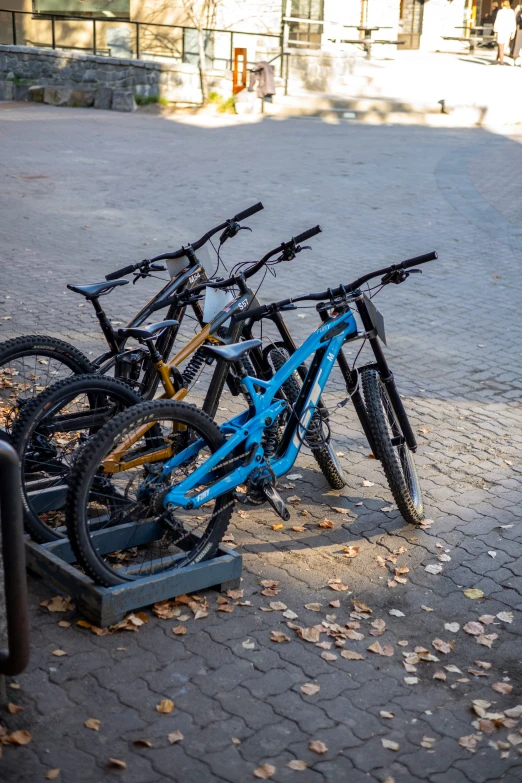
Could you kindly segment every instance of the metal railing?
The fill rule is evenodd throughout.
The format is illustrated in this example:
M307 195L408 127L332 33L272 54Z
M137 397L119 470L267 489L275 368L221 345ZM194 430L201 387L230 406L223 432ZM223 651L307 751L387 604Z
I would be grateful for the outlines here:
M73 21L92 24L92 46L83 49L94 54L107 54L111 49L111 44L101 51L97 44L99 25L111 26L115 24L127 25L134 30L134 46L129 49L129 59L148 59L156 57L176 59L187 63L189 57L198 58L200 52L187 50L187 32L195 32L196 28L177 25L171 25L152 22L144 22L115 17L89 17L70 15L59 15L26 11L16 11L9 9L0 9L0 14L11 14L11 20L4 28L11 30L11 41L0 41L0 43L18 45L20 38L17 33L17 17L30 16L33 21L46 21L51 23L50 41L46 43L31 43L30 45L49 47L53 49L71 49L80 50L81 47L58 44L57 24ZM251 36L277 41L276 51L282 52L282 36L278 34L212 29L205 29L203 32L206 39L210 40L216 35L226 35L230 37L227 56L207 56L207 60L223 62L226 69L232 69L234 46L234 36ZM144 43L151 28L157 29L163 34L167 32L166 43L175 43L169 51L175 54L165 53L165 49L156 52ZM178 32L177 37L168 34ZM180 49L176 48L179 41Z
M14 676L20 673L26 668L29 658L29 631L27 586L25 568L25 552L19 462L15 451L8 443L0 439L0 505L1 551L4 573L4 592L5 608L0 604L0 612L5 611L5 616L7 631L7 651L0 651L0 675Z

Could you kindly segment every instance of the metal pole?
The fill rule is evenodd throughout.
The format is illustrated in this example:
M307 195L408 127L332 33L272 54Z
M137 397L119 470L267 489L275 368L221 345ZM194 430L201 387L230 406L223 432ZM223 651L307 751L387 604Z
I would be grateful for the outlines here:
M16 45L16 24L15 13L13 10L12 15L12 29L13 45Z
M96 55L96 19L93 19L93 54Z
M140 29L139 22L136 22L136 57L139 61L140 57Z
M52 43L52 49L56 49L55 30L55 18L53 15L51 18L51 23Z
M182 27L182 62L185 62L185 29L186 28Z
M234 57L233 38L234 34L232 31L230 34L230 68L233 69L234 65Z

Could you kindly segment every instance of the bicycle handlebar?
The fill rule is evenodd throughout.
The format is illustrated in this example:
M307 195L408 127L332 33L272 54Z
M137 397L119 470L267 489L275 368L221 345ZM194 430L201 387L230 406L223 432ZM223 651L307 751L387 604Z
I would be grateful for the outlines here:
M410 268L437 259L439 255L435 252L431 252L405 261L399 264L395 264L373 272L359 278L348 285L339 287L322 292L309 294L284 300L242 312L234 314L233 318L236 322L251 319L256 320L265 316L281 310L290 309L294 309L294 303L301 301L320 301L346 295L345 294L355 291L362 285L373 278L381 276L397 270Z
M251 216L264 209L263 203L259 202L236 215L229 221L226 221L208 232L196 242L171 253L165 253L138 263L126 266L110 274L106 275L105 279L109 281L113 280L141 269L144 265L163 260L169 260L180 258L187 255L190 249L194 251L200 249L213 235L230 227L230 224L239 222Z

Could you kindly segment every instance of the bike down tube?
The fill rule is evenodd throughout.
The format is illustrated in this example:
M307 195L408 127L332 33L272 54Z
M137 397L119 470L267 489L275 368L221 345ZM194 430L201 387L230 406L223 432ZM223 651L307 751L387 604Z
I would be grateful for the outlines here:
M406 412L395 383L393 375L388 365L378 338L371 318L362 293L356 297L356 305L364 327L365 331L373 335L368 338L374 354L379 371L380 377L385 386L396 413L404 436L410 450L415 452L417 448L417 443Z

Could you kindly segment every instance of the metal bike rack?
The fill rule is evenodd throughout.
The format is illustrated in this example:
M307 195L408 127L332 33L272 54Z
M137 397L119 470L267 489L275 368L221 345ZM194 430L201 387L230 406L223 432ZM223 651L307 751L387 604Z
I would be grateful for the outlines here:
M21 673L27 666L29 659L29 631L27 585L25 569L25 558L22 504L20 490L19 463L15 450L0 436L0 521L4 583L5 613L7 632L7 651L0 651L0 676L5 675L12 676ZM4 608L0 604L0 612Z
M242 558L240 554L221 546L213 558L178 569L154 574L108 588L100 586L75 566L75 558L67 537L42 545L26 539L27 566L30 570L57 587L63 594L70 595L80 613L98 627L105 628L122 620L127 612L148 606L159 601L170 599L182 594L210 588L225 590L239 586L242 569ZM100 548L106 552L117 551L118 547L118 534L124 534L126 525L120 525L118 529L98 531L94 534L100 538ZM140 542L146 543L146 536Z

